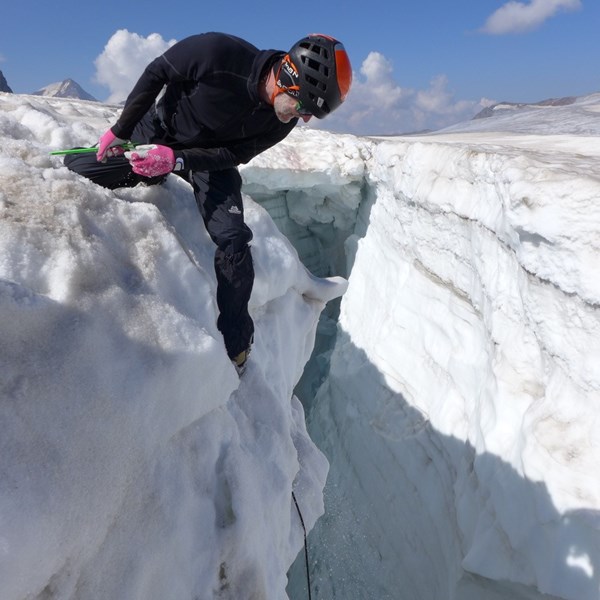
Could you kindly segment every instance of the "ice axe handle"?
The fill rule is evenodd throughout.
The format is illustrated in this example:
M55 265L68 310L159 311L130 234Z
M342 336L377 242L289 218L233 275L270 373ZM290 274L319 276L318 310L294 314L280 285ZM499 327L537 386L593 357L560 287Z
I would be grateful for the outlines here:
M75 154L90 153L92 152L97 153L99 147L95 146L96 147L81 148L77 148L65 150L61 150L53 151L48 154L52 155L68 155ZM129 143L119 145L127 151L134 149L137 144Z

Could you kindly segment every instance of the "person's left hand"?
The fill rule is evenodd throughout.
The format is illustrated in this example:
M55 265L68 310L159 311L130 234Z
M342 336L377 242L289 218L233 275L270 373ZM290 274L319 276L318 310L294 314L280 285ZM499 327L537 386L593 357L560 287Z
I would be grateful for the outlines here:
M172 171L175 166L175 158L173 150L166 146L150 144L152 145L143 145L137 146L134 150L126 152L125 155L132 166L133 171L140 175L148 177L154 177L166 174Z

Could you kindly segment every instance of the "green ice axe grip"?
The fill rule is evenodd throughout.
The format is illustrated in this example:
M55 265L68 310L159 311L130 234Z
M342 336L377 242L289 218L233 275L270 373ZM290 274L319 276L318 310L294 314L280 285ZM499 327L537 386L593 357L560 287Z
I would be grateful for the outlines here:
M87 153L92 153L90 152L98 153L98 147L91 147L87 148L80 148L65 150L59 150L48 153L51 155L65 155ZM134 149L136 146L136 144L130 143L125 143L120 145L124 150L128 151Z

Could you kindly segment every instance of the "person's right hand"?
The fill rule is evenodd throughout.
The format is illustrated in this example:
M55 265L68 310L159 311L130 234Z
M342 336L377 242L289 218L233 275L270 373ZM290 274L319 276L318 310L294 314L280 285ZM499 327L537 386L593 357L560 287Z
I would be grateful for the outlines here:
M106 159L108 157L118 156L124 154L125 150L122 146L126 141L115 136L113 132L109 129L101 136L98 145L97 160L104 163Z

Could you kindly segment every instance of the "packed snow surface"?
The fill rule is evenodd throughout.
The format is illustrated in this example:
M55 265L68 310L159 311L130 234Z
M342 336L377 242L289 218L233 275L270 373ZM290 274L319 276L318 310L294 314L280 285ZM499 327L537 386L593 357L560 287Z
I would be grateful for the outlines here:
M325 513L312 536L322 597L486 600L551 597L585 600L600 598L600 440L600 235L600 94L566 107L530 109L518 114L518 123L505 117L471 122L434 135L380 141L371 148L366 170L371 201L361 206L362 221L369 221L364 237L357 241L349 288L342 301L337 343L331 361L331 372L311 410L309 431L330 460Z
M326 302L344 292L345 279L319 279L309 274L263 208L246 198L246 218L254 232L253 253L257 276L251 301L257 331L252 356L241 382L227 356L216 323L214 248L201 223L190 186L175 176L161 187L109 192L71 173L48 150L93 143L114 117L118 108L89 103L0 94L0 482L0 584L2 600L65 598L90 599L283 598L287 571L303 543L302 527L291 496L293 489L308 529L322 512L327 461L307 436L302 406L292 392L312 349L318 318Z
M242 168L257 276L251 306L258 332L247 374L239 382L217 332L212 246L199 220L190 187L173 175L164 186L108 192L68 172L48 150L93 143L115 117L119 108L77 101L0 94L0 426L0 579L6 600L33 598L285 598L286 571L302 544L302 530L290 496L293 488L309 529L313 596L326 599L420 600L596 599L600 597L600 504L598 424L600 411L600 161L600 94L586 97L569 106L516 110L425 136L367 139L302 129ZM344 280L310 276L295 251L317 276L348 275L333 349L320 344L307 370L321 386L316 397L303 397L311 435L331 466L305 433L303 407L292 393L314 346L316 322L326 302L344 292ZM294 569L288 593L295 600L306 597L302 569ZM326 338L337 329L328 320Z

